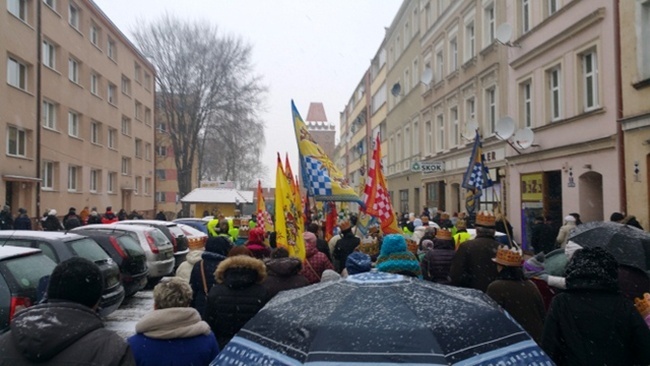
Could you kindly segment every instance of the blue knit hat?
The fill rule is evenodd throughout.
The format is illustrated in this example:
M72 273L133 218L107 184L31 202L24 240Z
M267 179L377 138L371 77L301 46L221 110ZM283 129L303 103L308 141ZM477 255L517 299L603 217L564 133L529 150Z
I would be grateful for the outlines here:
M371 258L367 254L360 252L352 252L348 257L345 264L345 268L347 269L349 275L352 275L365 272L369 272L371 269Z
M376 267L379 271L384 272L409 275L417 277L421 277L421 270L419 262L413 253L407 251L406 241L402 235L394 234L390 234L385 237L382 244L380 255L378 258Z

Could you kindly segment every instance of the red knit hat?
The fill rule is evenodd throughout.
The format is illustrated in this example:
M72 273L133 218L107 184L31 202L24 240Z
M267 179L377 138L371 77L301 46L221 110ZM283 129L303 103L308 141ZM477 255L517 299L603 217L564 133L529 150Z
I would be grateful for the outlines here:
M265 236L265 232L263 228L256 227L256 228L251 229L249 233L248 242L252 243L256 243L263 244L264 242Z

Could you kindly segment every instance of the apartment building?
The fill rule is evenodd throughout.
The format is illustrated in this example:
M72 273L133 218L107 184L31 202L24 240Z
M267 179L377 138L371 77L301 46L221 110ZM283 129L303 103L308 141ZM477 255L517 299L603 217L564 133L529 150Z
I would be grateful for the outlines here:
M620 42L620 61L621 78L620 82L622 103L619 119L623 134L624 167L623 171L626 205L622 205L621 210L628 214L635 215L637 219L646 230L650 227L650 103L650 41L650 1L646 0L629 1L623 0L617 2L620 28L618 33Z
M0 195L15 213L20 206L26 208L31 216L40 216L46 209L55 208L62 215L69 208L97 207L101 212L107 206L151 213L154 207L154 165L153 152L154 68L150 63L91 0L51 0L37 1L7 0L0 14L0 66L6 70L6 81L0 85L0 130L6 143L5 153L0 156L0 172L3 182L0 186Z
M462 188L463 177L467 169L477 128L483 143L483 149L494 187L484 190L480 200L480 209L493 210L502 205L507 196L506 171L505 167L506 143L497 137L496 131L498 122L507 112L508 92L507 88L508 66L506 61L507 47L496 41L496 28L505 21L508 3L503 1L465 0L461 1L429 1L423 3L421 22L422 35L420 39L423 71L426 76L421 95L422 134L422 184L426 193L425 205L431 209L437 209L451 213L469 211L465 205L466 189Z
M518 128L530 128L534 133L534 144L527 148L520 147L508 149L508 180L512 198L508 205L511 223L515 228L515 236L525 244L530 236L530 226L534 217L542 214L560 222L565 215L574 212L580 213L583 221L608 220L611 213L621 209L622 196L620 156L617 147L617 102L616 33L615 2L604 0L557 0L541 1L521 0L510 4L507 21L512 25L515 47L509 48L508 114L514 118ZM636 149L644 148L639 139Z
M421 15L419 1L404 1L386 34L385 47L387 51L387 62L386 83L388 91L387 100L386 137L388 141L387 160L384 171L394 210L401 213L416 212L421 211L421 172L411 169L413 163L421 161L421 136L420 111L422 102L420 77L421 73L420 22Z

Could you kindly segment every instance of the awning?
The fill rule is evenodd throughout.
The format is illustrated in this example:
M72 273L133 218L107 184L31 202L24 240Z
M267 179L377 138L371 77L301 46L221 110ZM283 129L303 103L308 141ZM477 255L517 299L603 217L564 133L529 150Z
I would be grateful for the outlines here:
M41 179L36 177L32 177L15 175L4 175L3 174L2 179L6 181L21 182L40 182L43 180Z

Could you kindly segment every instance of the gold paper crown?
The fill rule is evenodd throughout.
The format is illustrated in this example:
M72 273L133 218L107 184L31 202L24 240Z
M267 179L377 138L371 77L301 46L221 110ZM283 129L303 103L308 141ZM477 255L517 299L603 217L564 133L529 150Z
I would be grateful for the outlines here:
M463 228L461 229L465 229L467 228L467 224L465 220L461 219L459 219L456 223L456 228L458 229Z
M346 221L339 222L339 227L341 231L346 230L351 228L351 223L349 221L345 220Z
M488 227L494 227L495 225L496 218L495 217L491 212L487 211L480 211L477 215L475 224L478 225Z
M644 293L643 298L635 298L635 306L644 318L649 315L650 315L650 293Z
M356 250L360 252L364 253L372 257L379 254L379 245L377 239L372 237L366 237L362 239Z
M250 229L248 226L243 226L239 228L239 232L238 236L242 238L247 238L249 237L249 233Z
M506 266L522 266L522 251L518 248L514 247L510 248L507 246L501 245L497 251L496 258L491 259L497 263Z
M438 229L435 237L436 239L445 240L452 240L452 236L450 231L445 229Z

